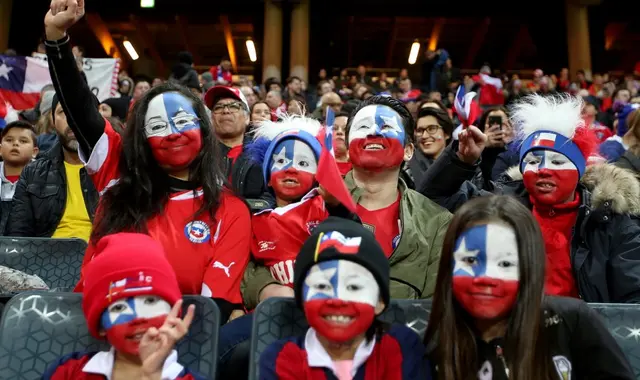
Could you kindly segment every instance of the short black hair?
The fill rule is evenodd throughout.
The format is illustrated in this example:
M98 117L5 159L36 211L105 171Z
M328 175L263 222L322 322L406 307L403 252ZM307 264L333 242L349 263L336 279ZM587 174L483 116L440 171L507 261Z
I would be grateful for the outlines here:
M295 80L303 81L302 80L300 77L296 76L292 76L288 78L287 77L286 83L287 85L291 83Z
M426 107L420 109L418 113L417 120L429 116L436 118L438 124L449 137L451 138L454 129L454 125L452 120L447 112L441 109L433 107Z
M361 102L355 110L353 111L349 120L347 130L350 130L354 115L363 108L370 105L382 105L390 107L399 114L402 119L405 131L405 146L413 141L413 135L415 127L415 120L406 106L400 100L387 96L375 95Z
M18 120L7 124L0 134L0 139L3 139L8 133L12 129L18 128L21 129L25 129L31 132L31 136L34 147L37 147L37 138L34 127L31 123L22 120Z

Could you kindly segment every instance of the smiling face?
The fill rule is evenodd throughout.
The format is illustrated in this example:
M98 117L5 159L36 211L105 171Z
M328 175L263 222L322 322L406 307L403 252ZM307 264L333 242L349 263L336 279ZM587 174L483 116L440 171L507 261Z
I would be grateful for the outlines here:
M169 303L156 296L147 295L126 298L118 300L110 304L108 308L103 312L101 319L101 328L106 333L106 337L109 342L117 351L132 355L137 355L140 341L145 332L151 327L160 328L171 310Z
M502 319L508 315L516 301L519 285L519 267L517 238L512 228L501 224L491 223L474 226L466 230L458 237L453 255L453 295L461 306L473 317L477 319L490 320Z
M380 301L380 289L373 275L364 267L354 262L343 260L333 260L315 264L307 274L303 286L303 295L304 309L307 320L320 336L324 337L330 341L344 343L352 340L365 333L372 323L376 314L380 312L383 308Z
M419 148L426 157L437 158L446 146L446 142L449 137L440 126L436 117L429 115L418 119L415 131L415 139L418 143Z
M202 146L202 140L199 120L192 103L187 97L175 92L168 92L156 96L150 101L145 118L145 134L151 147L154 157L161 167L170 171L185 169L191 164L198 154Z
M349 155L353 166L373 171L379 171L400 166L404 159L405 127L401 116L390 107L382 105L369 105L357 112L353 119L349 132Z
M522 161L524 185L531 196L537 201L546 205L555 205L565 203L574 199L576 189L579 179L579 173L575 164L564 155L547 149L539 149L528 152Z
M275 148L272 157L270 172L269 186L272 187L277 198L289 202L298 200L312 189L315 179L315 175L317 171L317 160L311 147L302 141L289 138L278 143Z

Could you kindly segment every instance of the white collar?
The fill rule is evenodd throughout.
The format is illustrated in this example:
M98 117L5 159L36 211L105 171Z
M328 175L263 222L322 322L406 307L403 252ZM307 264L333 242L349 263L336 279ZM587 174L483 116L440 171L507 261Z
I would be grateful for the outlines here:
M304 343L307 354L307 360L310 367L318 367L329 368L336 376L338 375L333 361L319 341L315 331L313 328L309 328L306 334ZM363 340L358 347L355 353L353 361L353 367L351 371L351 376L354 377L359 367L366 362L373 351L376 343L375 336L371 341Z
M107 352L98 352L86 363L82 370L82 372L103 375L108 380L112 380L115 356L116 355L113 347ZM161 379L164 380L173 380L183 371L184 367L177 362L177 351L173 349L171 353L165 361L163 367Z

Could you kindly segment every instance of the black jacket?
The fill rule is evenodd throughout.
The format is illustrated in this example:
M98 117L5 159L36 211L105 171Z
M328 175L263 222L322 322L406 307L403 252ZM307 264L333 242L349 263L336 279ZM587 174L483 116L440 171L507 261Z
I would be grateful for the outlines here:
M50 150L45 153L37 160L32 162L25 167L18 182L14 195L12 208L7 225L5 235L10 236L43 237L51 237L55 231L64 213L67 195L66 176L62 147L58 142ZM91 179L83 167L80 171L81 186L85 203L89 216L93 220L99 197Z
M638 217L640 213L640 189L634 176L630 172L605 164L588 167L577 189L581 192L581 201L571 243L571 261L580 297L587 302L618 303L640 303L640 225ZM459 160L453 149L449 146L429 169L422 187L418 191L453 212L465 202L473 197L493 194L513 195L528 207L532 208L528 193L519 177L519 169L507 171L513 181L502 183L492 183L493 187L491 193L480 189L467 180L476 174L476 167L468 165Z
M557 379L621 380L626 379L636 379L626 357L615 340L604 325L599 314L585 303L576 299L561 297L547 297L544 303L545 323L545 332L548 343L549 365L552 373L557 373ZM500 350L503 346L503 339L498 338L488 342L477 339L478 355L478 379L507 380L504 357L499 355Z
M634 146L627 150L614 164L618 167L628 169L634 171L636 175L640 173L640 146Z
M224 161L224 171L230 180L232 189L239 195L245 198L250 204L252 209L259 208L264 208L266 204L261 203L256 207L253 206L253 202L266 197L267 190L265 186L261 167L251 161L246 153L246 149L236 158L235 164L227 155L231 148L219 142L220 151ZM244 148L251 141L247 136L243 142Z

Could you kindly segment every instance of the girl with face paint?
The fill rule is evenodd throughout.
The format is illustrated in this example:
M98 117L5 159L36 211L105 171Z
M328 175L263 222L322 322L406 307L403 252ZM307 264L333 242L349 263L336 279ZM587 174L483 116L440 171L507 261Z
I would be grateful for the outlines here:
M53 0L46 20L47 46L55 88L79 145L79 154L101 197L84 265L95 256L95 243L105 236L124 231L147 233L161 243L169 261L175 269L181 290L187 294L200 294L215 299L225 319L235 310L243 309L240 283L250 255L250 213L244 202L222 187L226 177L222 172L218 144L203 102L187 88L171 83L156 86L137 99L129 114L127 126L122 136L99 114L97 101L72 61L71 42L65 31L84 15L84 0ZM82 291L83 277L75 290Z
M294 337L271 344L261 355L259 367L260 378L269 379L311 380L320 378L333 379L431 379L424 371L424 348L414 331L403 325L389 326L377 320L389 302L389 265L385 255L372 234L359 224L345 219L331 217L317 227L313 234L303 245L295 265L295 290L297 303L303 309L310 327L304 337Z
M582 301L571 298L544 296L544 252L541 231L528 209L512 197L493 196L479 198L465 204L456 212L445 237L435 293L424 344L434 347L429 356L439 379L485 379L490 380L525 379L533 380L546 379L620 378L633 379L634 375L625 356L595 311Z
M73 353L62 358L45 372L42 379L134 379L168 379L187 380L204 379L206 378L184 367L177 362L177 353L174 349L177 342L185 336L194 317L195 305L189 306L183 319L179 315L183 304L176 277L159 244L146 234L119 233L102 239L98 244L99 256L86 267L87 279L83 293L82 305L90 334L97 339L106 339L112 347L110 351L87 353Z

